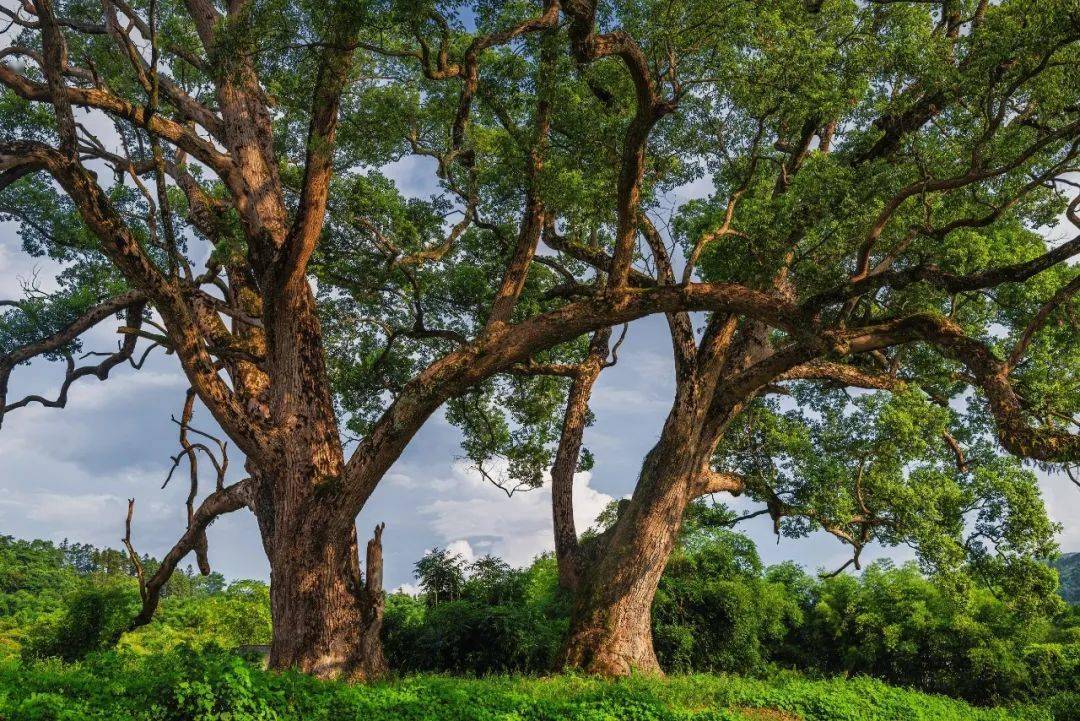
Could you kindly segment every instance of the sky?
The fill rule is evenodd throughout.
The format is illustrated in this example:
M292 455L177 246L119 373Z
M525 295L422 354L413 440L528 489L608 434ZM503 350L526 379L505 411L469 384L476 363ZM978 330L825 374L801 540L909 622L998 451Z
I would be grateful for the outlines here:
M186 384L174 358L158 353L140 370L119 366L105 383L90 377L73 384L65 410L32 406L8 414L0 431L0 535L84 542L119 548L128 497L137 499L132 538L138 551L161 557L181 535L185 522L186 474L161 489L178 446L175 425L170 419L181 410ZM439 412L424 427L378 487L357 521L363 539L377 523L384 522L385 588L414 590L413 563L434 546L448 547L468 560L491 552L518 567L553 547L549 488L506 496L463 462L458 433ZM579 531L588 527L609 501L630 495L643 457L658 437L673 395L674 382L669 339L664 319L653 316L633 323L615 366L601 374L591 400L596 422L586 431L585 444L595 453L595 467L575 478L575 511ZM208 531L211 565L227 577L267 579L269 571L253 516L244 510L220 518ZM835 569L849 558L849 550L823 532L804 539L776 539L765 516L739 526L755 540L765 563L793 560L811 569ZM47 288L51 268L46 260L31 258L22 251L14 224L0 224L0 298L19 297L21 285L36 275ZM1042 486L1051 516L1065 527L1058 540L1065 551L1080 551L1080 492L1063 477L1043 477ZM9 399L30 392L54 395L64 374L61 365L38 361L13 372ZM422 160L405 160L384 169L405 194L430 194L432 173ZM116 322L106 321L86 337L85 350L111 350L116 346ZM909 550L873 548L863 553L864 562L883 556L906 561ZM243 473L238 451L232 455L233 481ZM213 430L206 413L196 415L193 426ZM702 194L703 187L683 188L684 197ZM731 504L738 510L749 507L737 499Z

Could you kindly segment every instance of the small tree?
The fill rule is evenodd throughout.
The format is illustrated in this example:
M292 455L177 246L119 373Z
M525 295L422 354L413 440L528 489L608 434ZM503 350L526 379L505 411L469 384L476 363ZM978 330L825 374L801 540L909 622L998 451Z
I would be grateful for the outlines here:
M426 554L414 564L414 578L418 581L422 590L427 596L428 604L436 606L441 602L455 601L460 596L465 580L465 562L460 554L452 553L448 549L436 547Z

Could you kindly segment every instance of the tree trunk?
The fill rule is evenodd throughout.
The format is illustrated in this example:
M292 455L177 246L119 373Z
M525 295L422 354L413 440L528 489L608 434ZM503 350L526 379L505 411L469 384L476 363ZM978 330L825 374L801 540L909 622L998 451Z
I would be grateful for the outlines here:
M615 525L582 554L583 573L576 593L570 631L562 658L562 665L605 676L620 676L632 673L662 673L654 651L651 630L651 606L661 577L677 538L684 510L689 500L693 465L688 461L685 447L662 441L646 457L635 494L624 506Z
M273 629L269 666L275 669L293 668L318 677L362 681L380 677L387 671L380 642L383 606L381 524L367 547L367 579L362 575L354 514L345 521L340 518L345 464L330 386L326 379L325 357L314 297L302 277L289 289L271 293L264 310L271 383L267 389L269 416L282 434L278 453L271 461L274 467L253 469L253 475L262 479L255 511L271 570L271 610Z
M294 668L317 677L364 681L381 677L387 672L380 641L384 601L381 586L381 524L367 547L367 578L365 584L360 572L357 541L355 530L346 537L315 544L300 538L271 555L271 609L273 628L269 665L275 669Z

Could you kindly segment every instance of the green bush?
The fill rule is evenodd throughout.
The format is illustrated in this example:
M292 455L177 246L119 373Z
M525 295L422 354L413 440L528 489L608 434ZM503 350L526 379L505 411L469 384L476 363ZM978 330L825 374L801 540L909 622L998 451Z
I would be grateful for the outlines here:
M786 666L833 675L866 674L897 684L955 696L983 704L1043 698L1055 692L1080 688L1080 644L1047 641L1056 637L1072 638L1067 626L1076 620L1069 612L1055 618L1027 611L1022 604L1012 605L982 588L951 588L935 579L924 577L913 564L894 569L889 563L874 563L860 575L815 580L789 568L770 570L768 577L784 583L803 608L803 623L791 626L785 641L773 647L774 658Z
M251 581L237 581L211 594L166 598L153 622L133 632L125 634L120 641L120 646L146 653L155 653L185 645L197 648L210 644L228 648L251 644L269 644L271 635L269 589L264 583Z
M751 672L760 670L769 659L771 648L786 635L790 627L801 624L802 610L783 584L765 579L761 562L753 543L745 536L725 530L713 530L686 543L671 558L660 584L653 608L653 623L656 650L663 668L684 672L692 670L707 671Z
M74 593L67 601L61 614L41 621L28 632L22 651L23 658L34 659L56 657L68 662L81 659L90 653L112 647L126 629L140 606L137 589L130 583L115 581L92 586Z
M422 568L439 578L461 578L453 597L444 590L439 601L433 593L420 598L399 594L389 595L384 618L383 636L385 651L391 667L404 672L447 672L477 674L544 671L550 669L568 626L568 610L564 596L557 591L554 559L543 556L526 569L512 569L504 563L490 558L480 559L469 568L450 569L432 568L434 560L465 565L443 554L431 554Z

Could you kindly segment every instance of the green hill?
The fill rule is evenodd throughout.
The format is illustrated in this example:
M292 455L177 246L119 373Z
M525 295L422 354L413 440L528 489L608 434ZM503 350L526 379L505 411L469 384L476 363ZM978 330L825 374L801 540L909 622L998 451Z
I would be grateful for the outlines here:
M1060 574L1060 592L1063 598L1071 604L1080 605L1080 552L1065 553L1053 564Z

